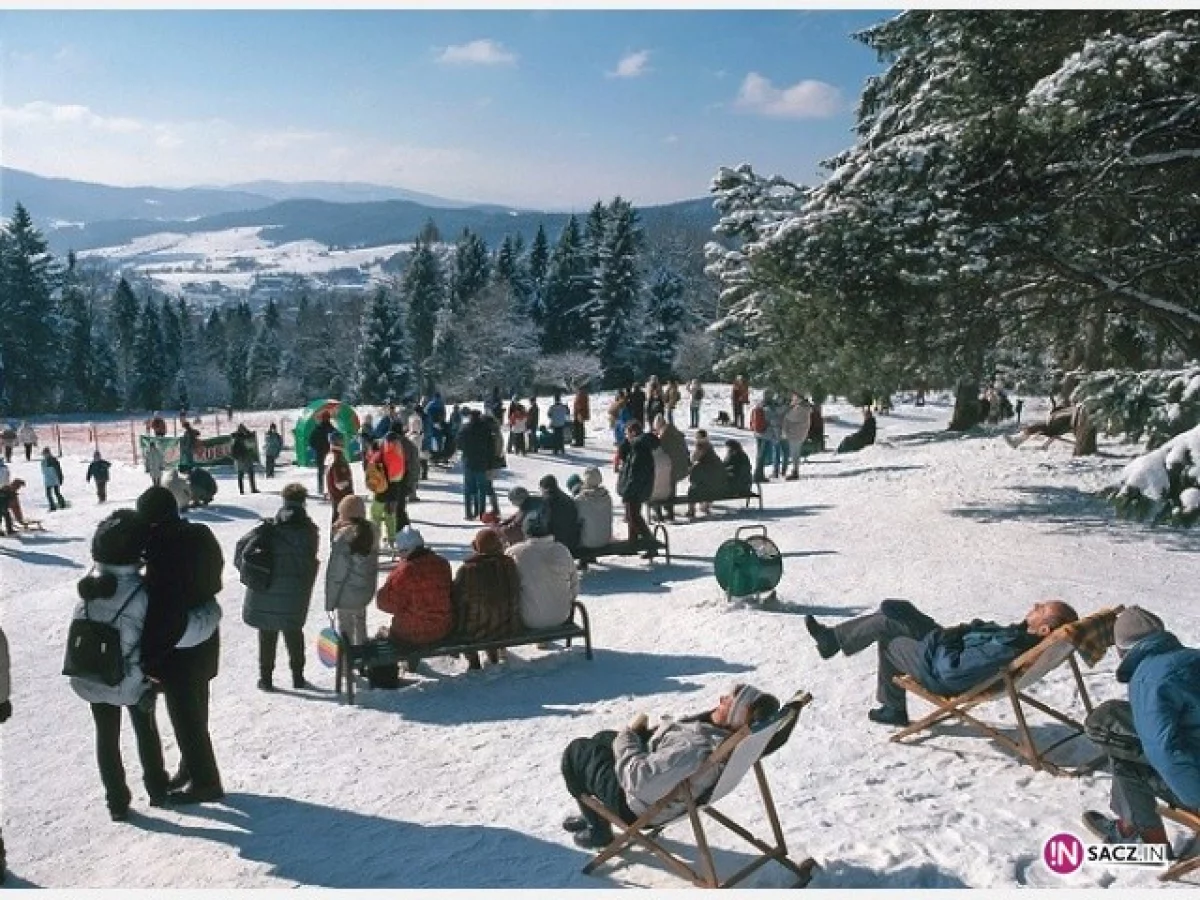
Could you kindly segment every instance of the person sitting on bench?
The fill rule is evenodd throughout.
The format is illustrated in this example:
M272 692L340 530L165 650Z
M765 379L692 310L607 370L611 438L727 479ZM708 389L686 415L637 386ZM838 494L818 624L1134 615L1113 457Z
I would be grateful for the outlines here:
M503 541L494 529L486 528L477 532L472 544L473 554L464 561L455 575L452 590L452 604L454 621L453 634L456 639L471 643L504 638L520 633L521 628L519 610L520 588L519 576L515 562L505 554ZM470 670L482 668L478 652L471 651L465 654ZM500 662L499 650L487 650L488 661L494 665Z
M564 545L574 555L579 546L580 524L577 510L573 498L561 489L554 475L549 474L542 477L539 482L542 500L548 509L551 532L555 540Z
M723 464L728 476L730 489L735 496L744 496L753 492L753 467L740 442L734 439L726 440L726 455Z
M450 563L425 546L420 532L408 526L397 533L394 545L401 557L376 595L379 610L394 615L386 636L399 645L424 645L438 643L449 634L452 626L451 599L452 581ZM416 667L410 664L409 671Z
M704 431L700 430L697 434L689 472L689 486L687 496L689 503L686 517L693 518L696 512L696 504L699 503L702 511L707 515L711 509L711 501L729 496L731 490L728 473Z
M1200 650L1183 646L1156 615L1135 605L1118 614L1114 627L1114 641L1120 661L1116 671L1117 682L1129 685L1129 700L1109 700L1096 707L1085 722L1087 736L1110 756L1113 772L1111 806L1117 817L1111 818L1091 809L1083 814L1083 824L1106 843L1168 843L1163 821L1157 810L1156 797L1175 807L1193 811L1200 811Z
M1073 608L1058 599L1036 603L1021 622L1007 625L978 620L946 629L906 600L884 600L876 612L827 627L808 614L804 621L822 659L832 658L839 650L848 657L878 644L877 699L882 705L868 712L869 720L886 725L907 726L906 692L892 681L896 675L907 674L938 695L953 696L970 689L997 672L1060 626L1079 619Z
M876 442L876 420L870 406L863 406L863 424L860 428L843 439L837 449L838 454L856 452Z
M562 756L561 770L569 794L578 804L581 814L568 816L562 823L564 829L574 834L574 844L586 849L600 849L612 841L611 825L578 799L585 794L592 795L630 824L683 780L694 774L730 734L743 726L763 721L776 713L780 707L778 699L747 684L737 684L722 696L714 710L676 720L665 718L652 730L646 713L638 713L621 732L608 730L569 742ZM655 819L664 824L681 814L682 806L669 803ZM720 776L720 767L713 767L704 784L695 786L701 796L715 785Z
M611 543L613 538L613 504L612 497L602 483L602 475L598 467L592 466L584 470L581 490L574 500L581 527L579 544L581 548L589 549L604 547Z
M523 525L527 540L510 548L507 553L515 561L520 583L519 611L522 622L527 629L551 628L563 624L571 617L573 602L579 593L579 577L572 554L564 545L554 540L551 534L547 511L540 504L525 514Z

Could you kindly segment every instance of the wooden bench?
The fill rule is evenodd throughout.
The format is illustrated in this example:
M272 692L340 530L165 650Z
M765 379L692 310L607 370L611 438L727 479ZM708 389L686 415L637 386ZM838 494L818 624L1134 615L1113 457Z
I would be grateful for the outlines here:
M434 657L462 655L471 652L482 652L565 639L568 648L574 639L583 639L586 659L593 659L589 617L585 607L578 601L573 601L571 618L559 626L525 631L515 635L478 642L468 642L450 638L440 643L421 646L402 646L386 638L375 638L362 645L352 645L346 632L340 633L335 674L335 692L340 697L344 680L348 702L354 704L356 674L365 675L369 668Z
M658 522L653 529L654 545L651 547L643 543L623 541L615 542L601 547L589 548L580 547L575 550L574 557L580 570L586 570L588 566L603 557L612 556L630 556L640 554L653 549L656 555L660 552L664 554L667 563L671 564L671 557L669 535L665 526ZM654 555L648 559L653 564Z
M757 500L759 510L763 511L763 499L761 490L752 489L746 493L728 494L715 497L698 498L694 499L688 496L683 497L684 502L697 504L704 503L717 504L732 501L745 500L745 508L750 508L753 501Z

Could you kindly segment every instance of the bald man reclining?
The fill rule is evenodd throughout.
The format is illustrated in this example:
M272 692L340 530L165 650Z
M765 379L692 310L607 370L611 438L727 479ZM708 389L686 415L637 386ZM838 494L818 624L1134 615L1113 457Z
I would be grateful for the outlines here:
M831 627L820 624L810 615L805 617L806 628L815 640L822 659L828 659L840 651L849 657L874 644L878 647L877 698L881 705L867 714L876 723L907 727L906 692L892 681L897 674L908 674L930 691L945 696L956 696L992 676L1057 628L1078 618L1076 612L1065 602L1053 600L1036 603L1020 623L1005 625L978 620L946 629L906 601L889 599L882 602L878 611Z

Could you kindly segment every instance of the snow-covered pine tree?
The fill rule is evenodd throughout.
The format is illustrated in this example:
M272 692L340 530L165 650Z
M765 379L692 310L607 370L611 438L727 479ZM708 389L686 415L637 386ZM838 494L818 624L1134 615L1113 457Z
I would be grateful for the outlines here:
M269 406L274 404L275 382L279 375L283 351L281 337L281 320L278 306L273 298L267 302L259 319L247 361L247 388L250 404L257 406Z
M393 296L383 287L378 287L372 295L363 315L360 340L353 379L353 393L359 403L382 404L389 401L398 401L407 395L415 385L410 345L405 332L402 309Z
M543 296L544 310L533 318L541 323L541 345L544 353L553 354L570 351L583 352L590 350L591 338L591 325L586 313L591 301L591 271L578 220L573 214L568 219L551 254L547 269Z
M86 295L78 273L77 259L72 251L68 256L59 303L62 321L61 335L61 363L59 379L60 395L59 407L64 410L91 410L92 378L91 368L92 316L90 298Z
M163 296L159 315L163 346L164 399L169 402L173 401L174 387L183 363L183 339L182 326L178 316L176 305L168 298Z
M53 396L60 352L58 311L52 299L58 278L45 239L22 204L17 203L11 218L0 232L0 349L6 361L9 409L19 412L31 412L47 408Z
M674 362L678 351L681 327L687 314L683 301L684 286L682 278L674 271L661 270L655 274L646 292L646 302L645 329L642 336L643 360L642 373L657 375L662 379L670 378L675 370Z
M428 361L433 351L436 320L446 294L446 288L442 264L432 244L420 240L414 246L412 255L402 280L402 295L406 310L407 331L411 338L413 350L413 359L418 371L421 384L426 382Z
M147 295L140 314L134 344L136 364L133 377L132 394L134 409L157 410L162 406L166 387L164 383L164 351L157 304Z
M465 227L455 247L449 294L453 310L460 314L469 309L489 282L491 261L487 245L480 236Z
M642 231L632 204L617 196L608 206L605 231L598 250L598 263L593 276L591 303L592 346L603 367L605 383L609 386L628 384L637 374L637 358L640 340L640 326L634 314L640 300L641 280L638 268L638 254L642 239Z
M140 306L131 286L125 277L121 277L112 297L109 320L111 333L115 338L115 348L120 385L126 408L130 408L132 400L133 382L135 371L135 344L140 310Z
M224 326L226 344L224 373L230 389L229 404L235 408L246 409L250 404L248 373L246 364L254 334L253 315L247 302L241 301L234 305L226 308Z

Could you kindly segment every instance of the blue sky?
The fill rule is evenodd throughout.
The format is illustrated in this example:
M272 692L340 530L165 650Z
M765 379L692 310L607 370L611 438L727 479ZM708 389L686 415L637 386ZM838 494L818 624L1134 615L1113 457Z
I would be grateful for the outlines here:
M859 10L722 11L416 11L0 11L0 157L4 164L42 174L124 185L227 184L263 178L377 182L457 198L545 208L581 208L619 193L642 205L704 195L718 166L750 161L758 170L809 183L819 177L818 162L851 144L854 109L864 80L881 69L873 54L849 34L891 14Z

